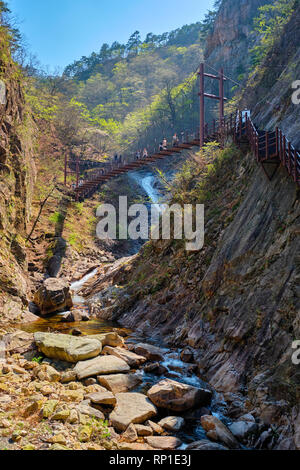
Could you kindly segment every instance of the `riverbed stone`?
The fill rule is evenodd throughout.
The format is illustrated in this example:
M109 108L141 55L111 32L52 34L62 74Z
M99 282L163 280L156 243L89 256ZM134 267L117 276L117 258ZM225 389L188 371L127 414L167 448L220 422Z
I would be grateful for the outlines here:
M52 366L45 364L43 364L40 368L37 374L37 376L41 381L52 382L59 382L61 378L61 377L60 373L55 370Z
M77 323L83 321L87 321L89 320L89 316L87 312L85 310L73 309L71 310L73 311L66 312L61 316L61 320L64 322L71 323Z
M89 377L100 375L112 374L119 373L127 373L130 369L129 365L124 361L114 356L100 356L93 359L86 361L78 362L74 369L76 373L79 380Z
M234 436L239 440L243 440L247 438L250 434L255 434L258 429L258 425L254 422L240 421L239 421L232 423L229 427L229 429Z
M88 399L94 404L105 405L109 405L114 406L116 403L116 399L114 395L110 392L104 388L103 387L103 391L94 393L92 393L86 396L86 399Z
M86 336L86 338L99 340L103 346L119 347L124 345L124 339L115 332L109 332L107 333L98 334L94 335L90 335Z
M164 429L158 424L150 420L149 420L145 423L148 427L149 425L152 429L154 434L156 434L160 435L164 433Z
M151 426L147 426L139 424L135 424L135 428L138 435L139 436L145 437L146 436L152 436L153 434L153 428L152 430Z
M148 396L153 403L158 407L180 412L207 404L211 401L212 394L209 390L202 388L198 388L169 379L165 379L152 387L148 392Z
M155 361L162 361L165 353L164 350L158 347L145 343L139 343L133 346L133 348L134 352L139 355L146 357L148 360Z
M138 437L138 435L135 427L134 424L130 424L122 435L122 439L127 442L132 443L137 441Z
M180 355L181 359L184 363L191 363L193 361L194 357L194 353L192 349L188 347L184 349L183 349Z
M216 417L211 415L207 416L202 416L201 421L202 426L206 432L208 438L214 441L223 443L228 447L232 449L237 449L240 447L237 440L229 429Z
M194 442L191 444L187 446L186 450L194 450L213 451L221 451L228 450L228 448L223 446L223 445L212 442L204 439L204 440Z
M39 350L48 357L74 363L80 361L98 356L101 352L102 346L99 341L95 340L86 339L86 337L78 338L68 335L38 332L34 334L34 338Z
M76 409L80 414L81 415L86 415L92 418L96 418L102 420L106 419L105 418L104 414L101 411L94 408L86 404L82 403L76 407Z
M152 447L157 449L166 450L172 450L177 448L181 446L183 442L179 439L175 437L167 436L148 436L150 437L145 437L145 441Z
M144 371L149 373L149 372L159 376L166 374L168 371L168 369L160 364L159 362L153 362L146 364L144 367Z
M43 418L48 418L53 414L55 410L58 405L59 401L57 400L48 400L44 405L42 410Z
M75 372L73 371L75 370L68 370L70 371L66 371L61 374L61 383L66 384L75 381L77 377Z
M113 393L113 394L125 392L129 391L133 389L142 382L141 378L138 374L134 374L116 374L105 376L98 376L97 379L100 385L101 385Z
M173 432L177 432L184 426L185 422L183 418L182 417L174 416L170 416L161 420L158 424L163 428L169 431Z
M118 449L122 451L149 451L154 450L154 448L145 443L141 443L135 442L136 443L120 442L122 443L118 443Z
M102 344L97 340L84 337L79 338L68 335L60 334L38 332L34 334L34 338L39 350L48 357L74 363L96 357L101 353L102 348Z
M130 367L135 368L137 368L143 364L147 360L144 356L138 355L137 354L122 348L117 347L115 348L109 346L105 346L102 353L105 355L113 355L123 360L128 363Z
M69 284L65 280L56 278L49 278L44 281L42 286L38 290L35 294L33 299L34 303L38 306L42 315L47 315L53 313L62 312L72 307L73 305Z
M70 409L66 407L61 406L61 407L56 408L54 413L51 417L52 420L63 421L63 422L67 420L69 418L70 414Z
M4 356L6 352L13 354L20 353L18 354L23 354L36 348L34 340L34 335L21 330L15 330L15 331L4 336L0 339L2 339L1 348L3 348L2 354Z
M141 424L150 418L157 415L157 409L146 396L140 393L117 393L116 396L117 402L116 406L114 410L110 415L109 419L112 426L117 429L121 431L125 431L130 424L133 423Z

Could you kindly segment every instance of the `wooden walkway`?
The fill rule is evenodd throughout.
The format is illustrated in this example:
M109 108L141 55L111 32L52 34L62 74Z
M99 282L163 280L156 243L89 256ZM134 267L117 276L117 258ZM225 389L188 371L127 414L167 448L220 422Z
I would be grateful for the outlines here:
M239 145L243 142L247 142L250 146L257 162L261 165L269 180L271 180L276 172L279 166L283 166L287 171L297 186L300 186L300 152L293 147L279 128L272 132L257 129L253 122L246 112L238 112L224 119L222 123L215 121L209 126L205 126L204 142L217 141L223 145L226 140L231 136L235 143ZM184 150L196 147L200 148L200 141L199 132L188 135L186 132L186 137L183 143L168 147L165 151L160 151L148 157L139 159L126 163L111 164L110 168L98 170L92 175L91 179L85 181L74 190L74 197L77 201L81 201L91 196L98 190L99 186L130 171L134 171L151 164L168 156L179 154Z

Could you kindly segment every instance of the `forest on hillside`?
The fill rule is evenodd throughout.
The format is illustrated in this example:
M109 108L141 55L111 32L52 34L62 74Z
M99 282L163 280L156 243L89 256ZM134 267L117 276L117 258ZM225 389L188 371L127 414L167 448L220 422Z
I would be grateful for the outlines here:
M226 6L226 0L222 2L218 0L203 20L160 35L149 33L143 41L139 32L135 31L124 45L116 41L111 44L103 44L98 52L94 52L73 62L61 73L53 73L45 72L36 61L26 54L21 35L16 28L12 27L9 12L4 2L0 2L2 13L3 25L10 30L11 43L16 60L20 63L24 74L27 104L43 132L42 144L40 148L41 154L49 152L49 143L56 139L57 155L67 150L74 155L78 154L88 156L89 152L100 158L108 158L115 152L131 154L139 148L148 147L151 151L164 136L170 138L174 132L195 132L199 121L199 107L197 75L195 71L204 57L207 40L213 32L215 19L220 8ZM252 47L250 66L237 66L233 81L228 80L226 86L226 96L231 99L239 90L238 83L245 84L249 75L255 71L280 33L293 11L294 0L278 0L262 7L253 25ZM215 107L212 107L207 118L212 119Z
M31 54L6 3L0 0L0 450L112 451L118 460L122 451L162 451L174 451L175 460L197 450L232 450L300 450L300 358L299 271L300 101L300 0L218 0L203 20L160 35L149 33L144 39L131 23L133 33L126 43L96 44L91 54L77 59L60 72L45 70ZM218 93L221 66L225 77L225 124L204 136L198 95L205 98L206 121L218 115L218 103L199 92L199 76L205 80L205 93ZM71 9L90 26L91 17L81 2L68 1L67 10L53 8L53 0L45 0L43 5L65 29ZM50 41L53 37L47 10L43 34ZM36 0L26 0L26 15L35 14ZM198 128L199 138L183 135ZM239 110L237 122L229 114ZM105 2L96 2L101 14ZM33 30L41 26L39 14ZM101 21L115 20L107 14ZM94 12L96 1L88 0ZM182 3L176 2L175 15Z

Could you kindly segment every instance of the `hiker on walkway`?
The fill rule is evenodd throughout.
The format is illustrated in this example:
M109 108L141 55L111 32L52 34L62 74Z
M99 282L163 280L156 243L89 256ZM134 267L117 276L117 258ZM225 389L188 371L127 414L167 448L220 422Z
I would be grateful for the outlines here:
M146 148L144 148L143 153L143 158L147 158L148 156L148 152Z
M167 140L168 139L164 138L162 143L164 151L165 150L167 150Z
M119 163L122 164L123 157L121 156L123 155L119 155Z
M173 137L173 146L177 146L179 142L179 140L176 132Z
M246 108L242 111L237 113L236 122L236 129L237 133L239 130L240 122L240 118L241 116L241 120L242 124L246 123L246 119L252 118L251 117L251 111Z
M163 145L163 144L161 141L159 145L159 150L160 152L164 150Z

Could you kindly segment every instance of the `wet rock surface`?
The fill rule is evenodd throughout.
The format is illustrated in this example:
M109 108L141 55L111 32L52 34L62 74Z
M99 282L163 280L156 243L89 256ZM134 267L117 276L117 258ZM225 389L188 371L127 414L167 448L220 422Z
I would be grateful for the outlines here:
M234 436L231 432L219 419L214 416L203 416L201 419L201 423L206 432L207 436L214 441L220 442L221 443L232 449L238 449L240 446L238 442Z
M177 382L169 379L165 379L152 387L148 392L148 396L153 403L158 407L180 412L201 406L210 403L212 394L209 390L198 388Z

